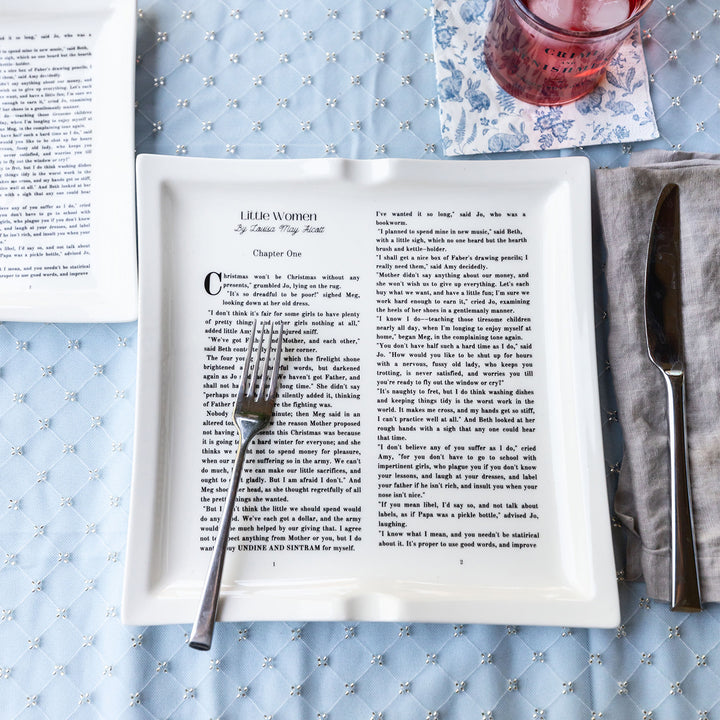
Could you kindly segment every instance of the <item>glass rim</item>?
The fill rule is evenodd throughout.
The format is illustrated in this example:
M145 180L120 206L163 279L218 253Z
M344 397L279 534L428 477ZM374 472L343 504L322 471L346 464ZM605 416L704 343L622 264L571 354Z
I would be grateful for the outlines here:
M562 28L544 20L535 14L520 0L509 0L524 18L541 29L563 37L569 37L579 39L597 39L611 36L636 23L639 19L650 6L654 0L642 0L633 13L621 23L606 29L581 31Z

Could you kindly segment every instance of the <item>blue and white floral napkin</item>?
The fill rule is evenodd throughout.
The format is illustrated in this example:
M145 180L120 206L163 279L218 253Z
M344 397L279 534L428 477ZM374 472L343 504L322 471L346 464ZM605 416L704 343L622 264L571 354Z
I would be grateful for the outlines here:
M485 64L483 50L485 30L493 8L493 0L435 0L434 44L443 145L446 156L515 151L550 150L592 145L634 142L659 137L650 98L648 78L638 27L628 38L609 65L605 78L591 94L567 105L543 107L529 104L515 99L498 86Z

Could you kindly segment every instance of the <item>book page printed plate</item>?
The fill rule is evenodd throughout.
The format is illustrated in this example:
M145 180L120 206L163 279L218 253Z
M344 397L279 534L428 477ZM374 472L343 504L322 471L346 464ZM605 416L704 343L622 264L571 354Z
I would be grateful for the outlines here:
M230 416L253 317L286 325L279 397L271 427L252 442L246 458L225 567L219 616L223 620L467 622L611 627L620 621L601 438L595 351L591 257L589 166L584 158L479 162L302 160L244 161L141 156L138 161L140 281L139 370L134 466L123 612L127 624L193 622L238 442Z
M134 169L134 107L136 6L133 0L69 0L60 4L46 0L30 0L22 3L0 0L0 267L0 320L40 322L125 322L137 318L137 270Z

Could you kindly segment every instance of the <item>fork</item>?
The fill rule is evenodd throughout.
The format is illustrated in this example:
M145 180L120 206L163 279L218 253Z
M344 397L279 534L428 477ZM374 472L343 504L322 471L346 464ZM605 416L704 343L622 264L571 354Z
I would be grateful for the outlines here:
M266 323L263 323L251 376L249 374L257 325L255 320L252 328L232 419L241 435L233 469L232 478L220 524L220 529L213 552L196 618L189 641L190 647L200 650L209 650L211 646L220 589L222 573L238 487L247 447L256 434L266 427L270 422L276 398L284 326L280 323L277 335L277 345L272 370L269 369L274 329L271 323L265 350ZM258 372L263 351L264 359L262 370Z

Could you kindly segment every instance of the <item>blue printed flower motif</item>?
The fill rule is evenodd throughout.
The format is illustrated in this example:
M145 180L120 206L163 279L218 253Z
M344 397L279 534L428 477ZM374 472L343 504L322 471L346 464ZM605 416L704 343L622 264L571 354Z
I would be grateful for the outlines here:
M454 36L458 29L457 27L448 25L448 14L447 10L436 12L435 21L435 35L437 43L441 48L446 49L451 45Z
M534 129L539 131L544 134L549 133L558 141L562 142L567 138L569 130L575 122L572 120L563 119L563 114L560 108L552 107L544 111L539 111L535 121Z
M630 134L628 129L624 126L617 126L614 131L616 137L619 142L626 140Z

